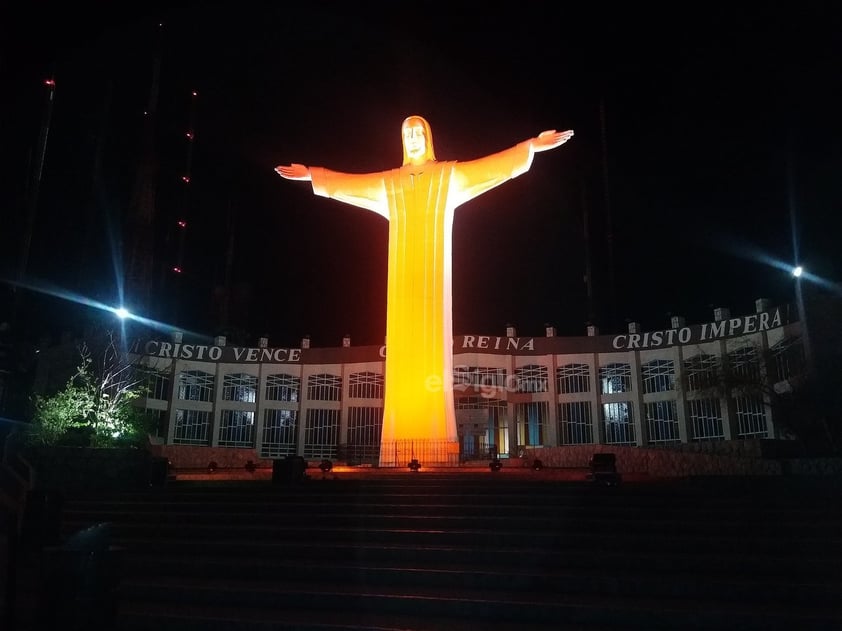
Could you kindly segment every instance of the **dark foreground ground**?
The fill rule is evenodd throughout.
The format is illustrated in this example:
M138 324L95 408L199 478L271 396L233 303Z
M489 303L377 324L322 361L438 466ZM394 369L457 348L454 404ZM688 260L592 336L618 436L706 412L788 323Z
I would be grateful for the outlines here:
M478 467L455 470L333 470L309 470L307 479L272 483L271 472L180 472L164 486L142 490L62 493L59 510L43 510L41 536L19 542L12 580L13 606L5 608L3 622L10 631L40 629L191 630L261 631L298 629L308 631L653 629L842 630L842 486L838 479L797 477L652 479L626 476L616 487L586 481L585 471Z

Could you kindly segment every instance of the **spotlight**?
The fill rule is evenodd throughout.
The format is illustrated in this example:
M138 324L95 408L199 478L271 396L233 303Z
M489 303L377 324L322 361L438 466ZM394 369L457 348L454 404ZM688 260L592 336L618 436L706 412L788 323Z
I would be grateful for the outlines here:
M591 471L586 477L591 481L609 486L617 486L621 480L621 476L618 472L616 466L616 456L612 453L594 453L591 457L589 463Z
M216 461L210 461L208 464L207 468L209 473L215 473L218 467L218 465Z
M325 474L331 471L332 469L332 463L331 461L327 459L323 459L319 465L320 470Z
M414 472L418 472L420 470L421 466L420 462L417 459L413 458L408 464L408 468Z
M255 464L252 460L248 460L245 464L245 468L248 472L253 473L254 473L256 469L256 465Z
M543 464L541 460L537 458L535 458L532 465L533 470L538 471L539 471L543 468Z
M492 472L496 472L500 470L502 467L502 462L499 458L495 458L489 463L489 467Z

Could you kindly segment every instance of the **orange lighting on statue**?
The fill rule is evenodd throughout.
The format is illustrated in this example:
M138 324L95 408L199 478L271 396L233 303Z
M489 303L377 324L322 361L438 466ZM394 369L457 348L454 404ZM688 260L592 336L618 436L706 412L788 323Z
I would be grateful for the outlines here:
M430 124L421 116L409 116L402 124L404 166L387 171L364 174L349 174L295 163L276 167L276 173L289 180L311 181L314 193L376 212L389 221L389 232L384 416L381 440L381 466L406 466L410 456L419 458L425 465L448 464L459 451L452 387L452 225L456 207L529 170L534 153L556 148L572 138L574 132L549 130L505 150L470 161L436 161ZM418 445L447 443L445 452L396 453L394 441L418 441Z

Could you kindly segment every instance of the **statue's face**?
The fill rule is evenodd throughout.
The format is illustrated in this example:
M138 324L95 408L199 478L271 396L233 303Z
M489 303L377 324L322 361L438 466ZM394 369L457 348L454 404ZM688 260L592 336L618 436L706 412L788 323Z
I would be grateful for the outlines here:
M421 160L425 159L427 139L424 126L421 121L411 120L404 125L402 130L403 136L403 140L406 154L410 161Z

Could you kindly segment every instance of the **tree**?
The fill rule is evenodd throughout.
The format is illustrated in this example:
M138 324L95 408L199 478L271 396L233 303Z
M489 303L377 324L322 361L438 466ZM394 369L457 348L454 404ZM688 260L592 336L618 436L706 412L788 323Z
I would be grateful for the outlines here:
M761 402L773 415L781 436L799 441L806 453L817 455L835 453L839 444L839 424L832 421L838 416L834 395L842 389L838 356L834 367L825 358L820 362L806 360L802 338L789 338L773 347L764 349L752 344L744 344L730 349L727 356L723 358L700 354L685 361L682 388L686 391L694 391L699 396L719 399L752 400Z
M33 422L32 440L38 444L51 445L72 442L72 436L86 424L87 394L86 389L76 384L77 373L67 384L65 388L51 397L42 397L35 394L34 401L35 410Z
M150 425L150 418L132 403L143 394L144 383L136 373L130 356L120 351L113 332L107 332L103 338L94 342L94 349L85 341L78 346L81 361L64 389L49 397L34 396L33 442L48 445L60 444L99 447L125 446L142 442Z
M803 443L808 453L818 455L838 455L842 439L842 426L838 404L838 394L842 389L842 361L837 357L820 357L813 360L811 367L800 380L784 382L783 387L775 387L774 402L777 422Z

